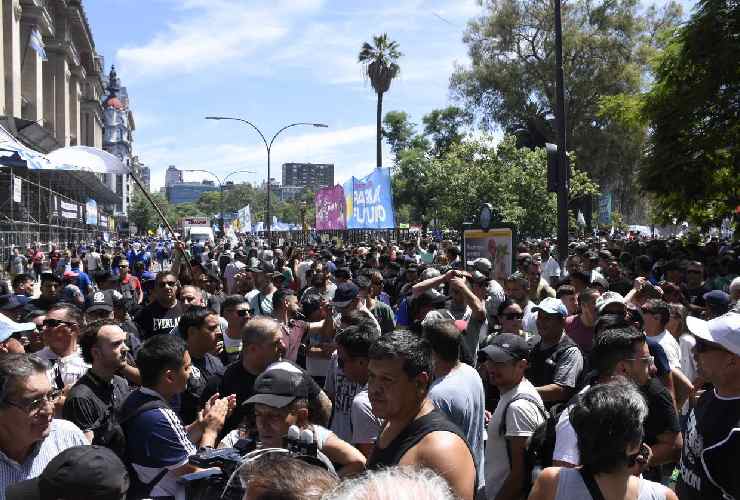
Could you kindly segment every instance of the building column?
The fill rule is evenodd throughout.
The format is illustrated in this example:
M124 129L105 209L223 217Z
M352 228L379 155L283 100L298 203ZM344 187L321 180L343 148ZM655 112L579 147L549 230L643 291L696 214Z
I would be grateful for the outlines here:
M45 71L48 66L51 79L49 87L44 86L53 93L53 113L54 133L57 140L62 147L68 146L71 133L69 110L70 108L70 79L71 75L66 55L61 51L47 49L48 61L44 65ZM46 80L46 70L44 76ZM47 97L45 92L45 101Z
M5 106L5 114L20 117L22 112L21 87L21 36L20 21L22 9L19 0L2 0L2 31L3 43Z
M75 73L70 74L69 85L69 104L68 111L69 115L70 137L70 145L77 145L81 144L80 109L81 91L79 81L79 76Z
M21 37L24 57L21 65L22 69L22 95L26 103L22 111L22 118L40 123L41 124L44 117L44 99L43 76L43 59L30 45L30 37L33 30L37 28L35 24L22 23L21 28Z

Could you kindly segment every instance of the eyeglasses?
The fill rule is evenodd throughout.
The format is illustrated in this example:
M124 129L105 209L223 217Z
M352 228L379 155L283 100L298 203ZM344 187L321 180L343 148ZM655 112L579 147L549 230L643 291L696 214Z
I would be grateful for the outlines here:
M251 316L251 311L248 309L240 309L236 310L236 312L239 317L244 317Z
M639 361L647 365L653 365L654 363L654 357L652 356L645 356L647 357L633 358L626 358L625 361Z
M177 282L175 281L161 281L163 282L159 282L159 287L164 288L166 287L173 288L177 287Z
M63 391L58 389L54 389L40 398L31 401L26 403L18 403L7 400L6 404L17 408L25 412L31 416L35 416L48 404L53 405L61 396Z
M506 314L503 314L502 317L507 320L513 320L522 319L523 317L523 313L510 313Z
M43 328L47 328L52 329L63 325L68 327L77 326L77 323L68 321L48 318L43 320L42 324Z

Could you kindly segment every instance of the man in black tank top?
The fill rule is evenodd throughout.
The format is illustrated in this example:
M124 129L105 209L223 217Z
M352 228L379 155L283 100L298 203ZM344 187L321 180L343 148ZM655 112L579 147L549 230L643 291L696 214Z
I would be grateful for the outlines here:
M431 347L426 340L408 331L395 331L384 335L370 347L368 373L368 393L373 413L378 417L385 420L385 425L381 431L367 465L368 470L397 465L415 465L431 468L447 480L457 497L467 500L475 498L477 488L475 462L464 435L444 414L437 410L426 396L431 381L432 367Z

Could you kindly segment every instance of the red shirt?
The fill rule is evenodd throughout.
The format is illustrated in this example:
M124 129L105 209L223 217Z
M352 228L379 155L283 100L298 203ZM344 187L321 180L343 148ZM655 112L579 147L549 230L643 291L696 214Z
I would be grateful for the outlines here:
M585 326L578 315L573 315L566 318L565 323L565 333L586 353L592 351L595 329L596 328Z
M121 283L123 284L127 284L131 283L131 286L136 290L142 290L142 288L139 279L135 276L128 274L126 277L121 279Z

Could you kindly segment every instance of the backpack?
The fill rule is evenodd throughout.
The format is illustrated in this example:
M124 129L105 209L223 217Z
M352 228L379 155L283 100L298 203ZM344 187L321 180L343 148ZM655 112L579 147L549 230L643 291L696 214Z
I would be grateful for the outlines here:
M502 419L498 431L500 436L505 437L506 433L506 416L511 404L519 400L527 400L533 403L546 419L534 431L528 441L524 456L523 492L525 497L528 496L537 477L543 469L552 465L552 459L555 446L556 430L556 425L562 411L553 410L549 412L545 409L541 402L531 395L524 393L518 393L504 407ZM511 465L511 453L510 446L507 440L506 445L509 461ZM561 406L563 409L567 406Z
M149 482L145 483L141 481L133 466L129 460L123 460L129 476L130 482L129 488L126 496L126 500L142 500L150 497L153 489L167 473L170 469L164 468ZM163 399L149 395L149 400L134 408L118 413L116 424L124 438L124 456L125 454L125 442L126 436L124 428L125 423L142 413L153 409L164 408L169 408L169 406ZM122 409L122 411L125 406L125 402Z

